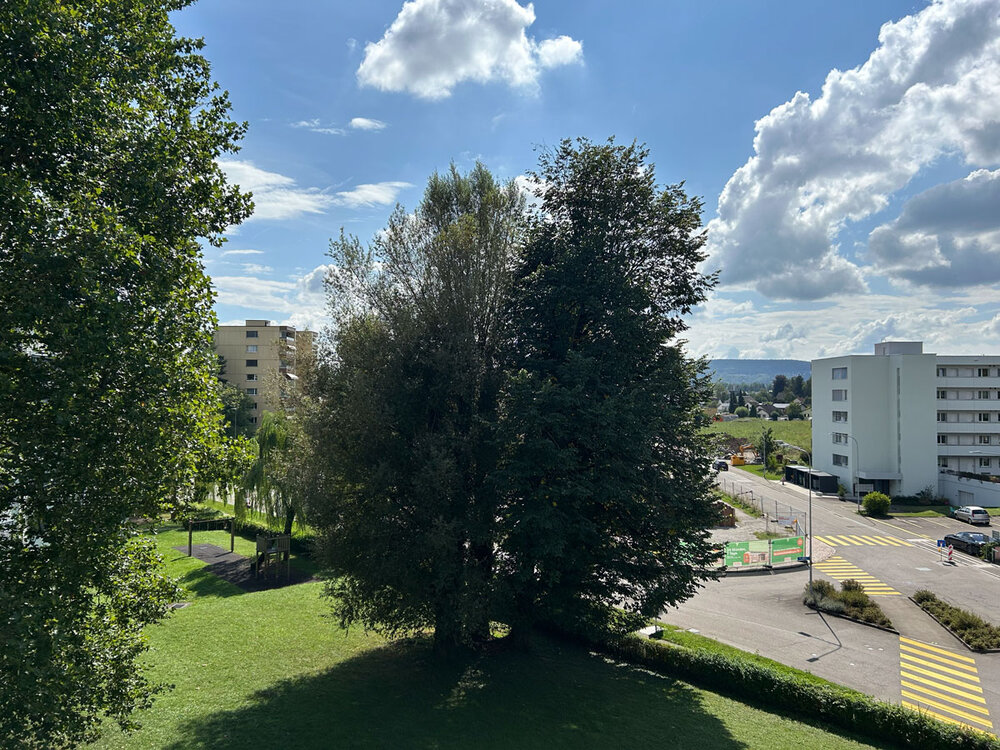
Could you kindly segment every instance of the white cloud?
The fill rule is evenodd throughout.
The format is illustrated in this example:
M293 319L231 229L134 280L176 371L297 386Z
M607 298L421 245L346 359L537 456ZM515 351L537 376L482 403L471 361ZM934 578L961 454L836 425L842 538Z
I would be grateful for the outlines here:
M221 257L236 255L259 255L264 254L265 251L253 249L234 249L222 252Z
M936 158L958 155L974 167L1000 162L1000 4L995 0L938 0L916 14L882 26L879 46L863 65L848 71L831 70L816 101L801 91L757 122L753 156L733 174L719 198L718 217L709 224L710 265L722 268L721 282L747 281L762 293L777 299L814 299L842 292L860 292L868 289L857 261L843 254L836 237L843 227L888 207L890 198ZM900 267L886 262L888 247L879 251L882 271L896 276ZM928 261L929 245L918 243L899 252L917 252L923 263ZM773 268L789 270L774 275Z
M391 181L371 184L361 184L351 190L336 193L335 201L339 205L353 208L391 205L396 201L396 197L401 190L412 187L410 183L399 181Z
M289 177L260 169L248 161L230 160L220 160L219 164L230 181L253 193L254 212L250 220L261 219L280 220L297 218L305 214L321 214L336 201L333 197L323 193L316 188L303 188L296 185L295 180Z
M545 40L537 45L537 53L539 64L544 68L548 68L582 62L583 52L582 43L562 34L557 38Z
M255 276L215 276L212 280L217 292L217 303L245 309L248 317L262 318L287 316L283 322L301 329L321 330L329 321L326 312L326 299L323 280L333 266L321 265L290 281L277 281L259 278Z
M314 118L307 120L303 120L291 123L291 127L301 129L305 129L317 133L331 135L346 135L345 129L331 126L323 126L318 118Z
M533 5L522 6L515 0L413 0L405 4L380 41L366 44L364 58L356 74L360 85L373 87L384 91L409 92L421 98L438 99L449 96L454 86L463 81L489 82L502 81L512 86L532 91L536 89L540 68L582 61L581 43L564 36L537 43L526 35L526 29L536 20Z
M247 263L242 265L242 268L245 273L252 274L270 273L274 269L270 266L254 263Z
M351 128L364 130L375 131L381 130L386 127L386 123L375 119L360 117L355 117L350 120L349 125Z
M963 179L933 187L909 200L895 221L877 227L869 236L869 249L871 258L880 272L916 285L942 287L963 287L1000 282L1000 171L976 170Z

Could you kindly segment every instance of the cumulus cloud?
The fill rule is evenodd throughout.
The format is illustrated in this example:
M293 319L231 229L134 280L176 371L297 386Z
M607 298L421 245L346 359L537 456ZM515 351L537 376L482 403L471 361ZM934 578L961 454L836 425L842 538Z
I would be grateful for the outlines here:
M536 20L533 5L522 6L515 0L413 0L406 3L380 41L366 44L364 58L357 72L359 84L387 91L408 92L425 99L440 99L449 96L454 86L468 80L479 82L502 81L512 86L532 91L536 89L541 69L582 61L582 44L566 36L535 42L525 31Z
M879 226L870 233L868 246L871 259L881 273L919 285L942 287L957 287L1000 282L1000 171L976 170L963 179L932 187L908 201L895 221Z
M241 308L247 311L247 316L262 318L286 316L283 322L304 329L319 330L329 323L326 313L326 300L323 280L333 265L320 265L289 281L278 281L260 278L254 275L238 276L215 276L212 280L216 290L218 303Z
M390 205L394 203L399 192L406 188L412 187L411 183L399 181L390 181L371 184L361 184L351 190L336 193L335 202L339 205L354 208Z
M804 329L796 327L788 322L779 326L773 330L761 336L761 341L765 342L782 341L788 341L807 338L807 334Z
M259 220L263 219L280 220L297 218L305 214L321 214L335 202L333 197L322 192L316 188L304 188L297 186L294 179L277 173L266 171L255 166L251 162L235 160L220 160L219 164L231 182L239 185L242 189L253 192L254 212L249 220Z
M759 291L776 299L815 299L836 293L865 291L865 280L856 260L844 254L836 239L842 228L888 207L889 199L935 158L958 155L974 167L1000 162L1000 6L996 0L938 0L918 13L881 27L878 47L863 65L848 71L831 70L817 99L800 92L757 122L753 156L733 174L719 197L718 216L709 225L711 262L722 269L721 282L748 281ZM876 255L884 272L896 275L901 266L890 261L892 253L917 252L923 264L941 265L930 244L922 240L914 246L891 248L886 236ZM962 248L938 249L957 258ZM791 269L775 277L772 268ZM908 236L898 241L914 243L916 238Z
M349 125L350 128L372 131L376 131L384 129L386 127L386 123L375 119L360 117L355 117L350 120Z

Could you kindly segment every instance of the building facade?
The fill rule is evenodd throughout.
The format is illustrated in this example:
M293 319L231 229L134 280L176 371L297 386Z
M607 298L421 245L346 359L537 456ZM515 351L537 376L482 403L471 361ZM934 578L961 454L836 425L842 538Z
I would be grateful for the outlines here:
M311 353L314 334L310 331L297 331L293 326L275 325L266 320L246 320L243 326L221 326L216 329L214 340L216 353L224 359L223 380L238 387L254 400L250 420L252 425L258 425L264 410L278 410L282 398L297 379L296 366Z
M927 488L957 504L1000 505L1000 484L992 479L1000 475L1000 356L953 356L924 353L922 342L885 342L875 345L874 355L853 355L812 361L813 435L814 467L837 475L844 486L858 492L877 490L892 495L914 495Z

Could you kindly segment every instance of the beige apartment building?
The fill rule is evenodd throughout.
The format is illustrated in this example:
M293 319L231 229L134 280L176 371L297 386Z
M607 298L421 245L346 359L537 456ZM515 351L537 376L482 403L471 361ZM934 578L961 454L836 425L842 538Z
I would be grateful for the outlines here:
M250 424L258 425L264 410L274 411L297 379L296 364L303 361L310 355L315 334L310 331L298 331L292 326L276 325L267 320L246 320L243 326L218 326L214 338L215 351L225 360L225 370L221 379L237 386L255 400Z

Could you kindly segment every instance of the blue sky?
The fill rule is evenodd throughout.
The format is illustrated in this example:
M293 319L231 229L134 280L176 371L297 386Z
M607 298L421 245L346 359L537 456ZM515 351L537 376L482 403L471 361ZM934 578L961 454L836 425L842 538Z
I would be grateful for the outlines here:
M315 0L203 0L173 16L180 34L204 37L214 77L231 95L235 117L250 123L243 149L222 163L232 180L255 193L256 213L204 259L218 292L217 311L222 323L260 317L316 329L324 323L323 279L328 241L342 229L366 242L383 226L396 201L411 209L419 202L427 176L454 163L464 171L480 160L501 178L515 179L536 166L537 150L574 136L647 143L661 183L685 182L689 193L703 198L710 256L705 270L721 269L721 281L711 300L690 315L689 351L715 357L809 358L870 350L882 339L923 339L926 351L961 353L996 352L1000 338L1000 0L816 2L519 2L515 0L441 0L334 2Z

